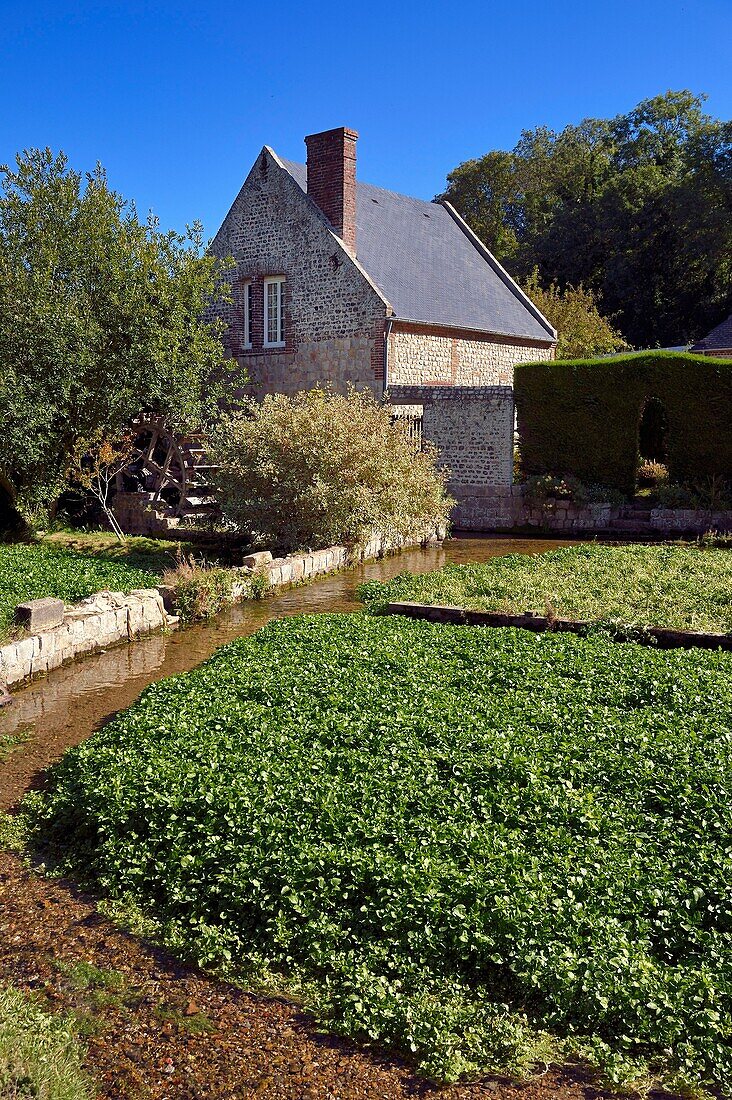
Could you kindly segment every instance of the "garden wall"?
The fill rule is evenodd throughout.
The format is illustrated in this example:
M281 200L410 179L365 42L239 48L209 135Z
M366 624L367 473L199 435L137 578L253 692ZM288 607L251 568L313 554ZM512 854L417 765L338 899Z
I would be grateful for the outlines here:
M422 436L439 450L439 462L449 468L451 479L449 489L453 496L459 496L463 486L510 486L513 475L513 390L507 385L475 386L435 386L389 385L388 397L395 406L421 406L423 410Z
M722 511L654 508L643 512L626 505L603 503L578 504L567 500L536 502L525 499L523 485L514 485L506 488L462 485L456 495L457 503L450 520L455 530L488 532L493 531L530 530L564 534L597 534L605 536L660 536L687 534L697 535L712 531L723 533L732 532L732 511Z
M0 648L0 685L14 686L36 675L50 671L79 657L125 641L129 641L174 624L179 620L166 612L161 594L155 589L134 590L129 595L102 591L59 613L59 622L38 633L20 638Z

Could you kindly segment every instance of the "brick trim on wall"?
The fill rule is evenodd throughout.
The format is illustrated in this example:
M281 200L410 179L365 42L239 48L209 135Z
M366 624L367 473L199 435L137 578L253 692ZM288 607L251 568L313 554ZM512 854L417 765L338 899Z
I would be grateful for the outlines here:
M482 341L487 343L542 348L552 347L554 342L548 339L544 341L527 337L513 336L463 328L394 319L392 331L415 335L420 335L477 341Z

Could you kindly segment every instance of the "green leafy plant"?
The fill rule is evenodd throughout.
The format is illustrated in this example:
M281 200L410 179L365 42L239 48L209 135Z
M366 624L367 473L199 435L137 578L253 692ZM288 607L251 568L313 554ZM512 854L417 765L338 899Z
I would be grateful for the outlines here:
M7 637L11 629L15 607L20 603L32 599L50 596L69 602L74 602L101 590L128 591L135 588L149 588L159 583L160 578L154 574L128 564L124 561L93 555L84 555L46 543L19 543L15 544L0 544L0 639Z
M392 421L389 406L378 403L370 393L351 390L345 395L317 389L292 395L267 395L261 403L250 402L219 425L212 442L213 460L219 465L218 482L225 515L243 529L250 529L286 550L342 544L350 546L364 545L375 532L392 539L419 540L446 523L452 502L445 494L446 474L437 469L435 449L427 446L417 454L403 427Z
M535 555L508 555L495 558L483 564L451 565L427 574L403 573L388 582L369 581L358 589L361 597L374 611L393 601L413 601L519 614L529 609L544 615L547 599L557 616L596 621L614 620L643 627L656 626L701 631L732 632L732 558L724 552L683 545L610 547L586 544Z
M732 736L732 655L705 651L659 651L606 638L455 627L354 615L322 615L284 619L225 647L199 669L150 686L134 706L63 757L28 810L34 837L105 893L127 904L131 898L157 919L174 951L237 976L270 974L281 988L292 988L330 1029L403 1051L430 1077L448 1081L503 1067L521 1072L579 1046L618 1081L641 1075L732 1088L732 928L732 819L730 743Z

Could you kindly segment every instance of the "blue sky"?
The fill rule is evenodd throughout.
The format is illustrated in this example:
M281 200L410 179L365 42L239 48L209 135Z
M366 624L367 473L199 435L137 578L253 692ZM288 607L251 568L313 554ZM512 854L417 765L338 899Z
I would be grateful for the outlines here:
M180 227L198 217L212 236L262 145L267 143L286 158L304 160L304 134L344 124L360 130L358 173L363 180L428 199L443 188L446 173L461 161L495 148L511 148L522 130L543 124L558 128L587 116L612 116L661 91L686 87L709 94L708 110L717 117L732 118L732 0L528 0L419 4L371 0L367 3L225 2L105 2L89 0L0 0L0 162L9 161L20 148L48 145L65 150L75 168L88 169L101 160L114 187L136 202L142 214L152 207L164 227Z

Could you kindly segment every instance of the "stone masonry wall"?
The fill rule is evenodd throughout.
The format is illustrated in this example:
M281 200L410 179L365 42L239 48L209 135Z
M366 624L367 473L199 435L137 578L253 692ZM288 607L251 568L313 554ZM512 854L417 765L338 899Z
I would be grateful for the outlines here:
M550 359L555 355L553 345L494 336L395 322L388 337L388 385L457 386L511 386L513 382L513 369L517 363Z
M230 276L232 302L217 309L229 328L224 340L227 351L241 365L243 381L248 374L247 391L258 399L270 392L293 393L326 381L343 390L349 382L380 395L383 388L384 325L388 310L385 299L355 264L312 199L308 197L267 148L259 156L210 248L217 257L233 256L237 266ZM264 348L264 277L276 275L285 276L284 309L285 348ZM244 345L244 298L247 282L252 282L251 349Z
M156 589L134 590L128 596L121 593L101 592L66 610L60 624L40 633L18 639L0 648L0 684L12 686L38 674L50 671L79 657L119 643L130 640L177 623L177 619L166 614L161 594Z
M434 444L439 450L441 463L450 469L450 492L458 496L460 486L510 486L513 474L513 389L509 386L459 387L448 386L412 386L390 385L388 394L394 406L421 405L423 409L423 439Z
M547 501L543 503L525 500L522 485L495 486L459 484L450 488L457 501L450 520L455 530L467 531L509 531L513 529L544 531L566 534L600 533L606 536L621 534L628 531L625 508L607 503L578 504L570 501ZM652 509L646 532L640 523L638 533L650 536L699 535L711 531L722 533L732 532L732 511Z

